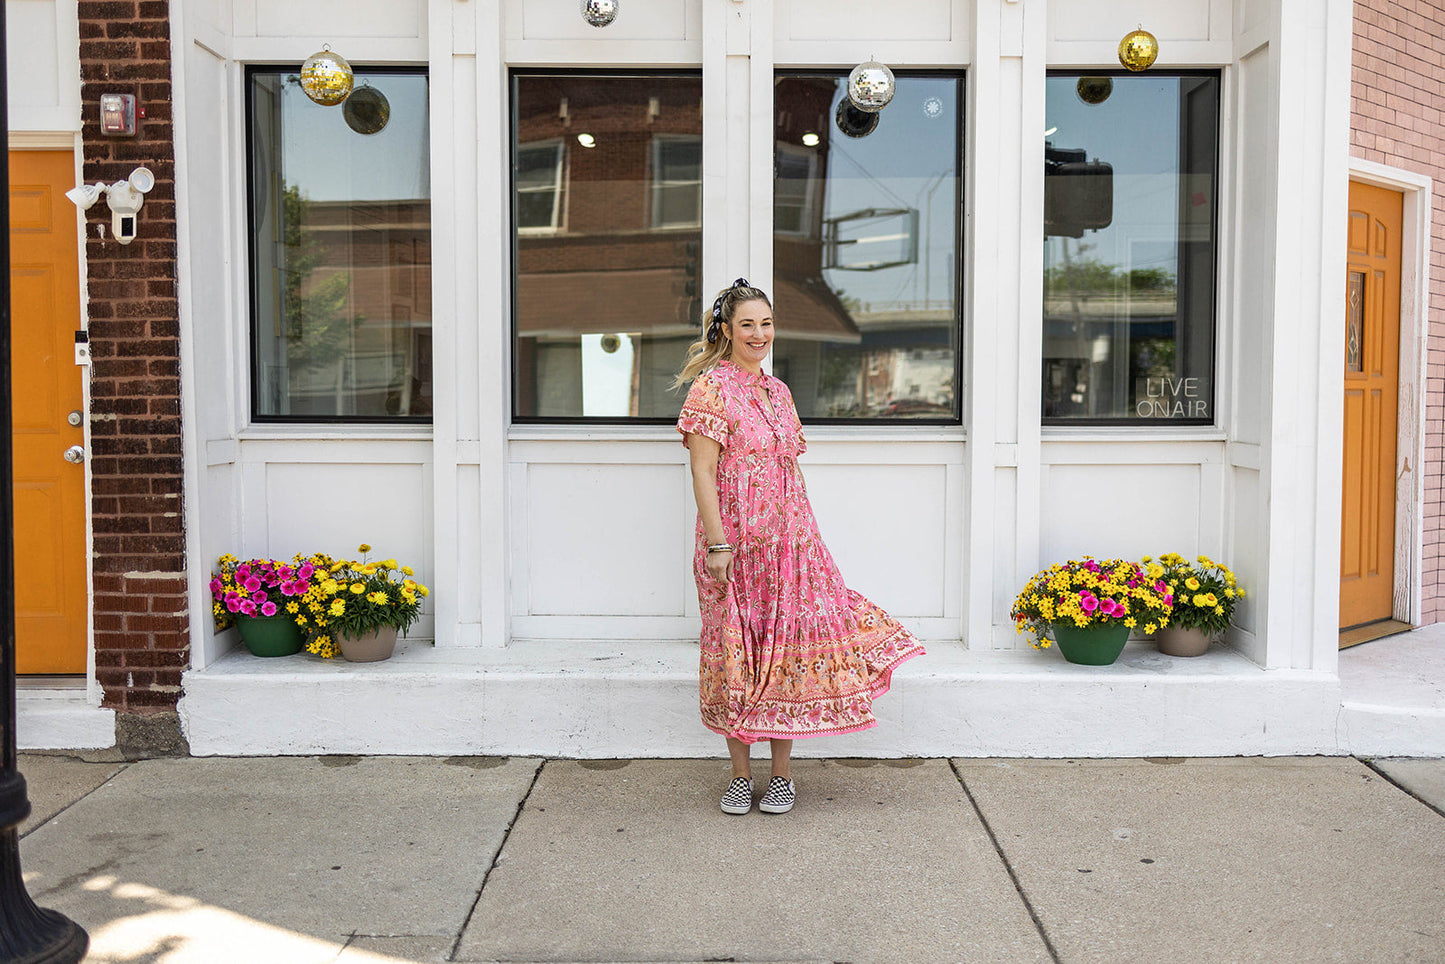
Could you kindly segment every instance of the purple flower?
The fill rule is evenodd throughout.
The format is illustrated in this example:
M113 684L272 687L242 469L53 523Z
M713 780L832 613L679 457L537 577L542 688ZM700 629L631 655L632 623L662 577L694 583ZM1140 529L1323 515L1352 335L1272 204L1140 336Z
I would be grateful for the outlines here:
M246 578L242 584L247 591L253 593L259 590L262 585L260 578L252 574L249 578Z
M240 610L242 614L249 616L255 616L257 608L255 603L250 600L245 600L240 603Z
M276 604L269 601L264 602L260 608L262 615L267 616L275 616L278 610Z

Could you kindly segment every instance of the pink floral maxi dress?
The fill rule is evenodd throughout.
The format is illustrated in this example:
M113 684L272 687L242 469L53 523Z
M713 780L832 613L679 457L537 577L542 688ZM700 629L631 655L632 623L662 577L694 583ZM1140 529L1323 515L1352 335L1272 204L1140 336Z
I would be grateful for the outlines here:
M876 726L871 701L888 690L896 666L925 651L903 626L870 601L847 587L818 531L796 458L807 448L790 392L782 381L726 361L695 379L676 424L680 433L708 436L723 446L716 475L719 501L726 540L735 547L731 582L724 584L711 578L706 568L706 543L701 516L697 522L694 570L701 606L700 703L703 723L712 731L750 743L774 737L786 739L846 733Z

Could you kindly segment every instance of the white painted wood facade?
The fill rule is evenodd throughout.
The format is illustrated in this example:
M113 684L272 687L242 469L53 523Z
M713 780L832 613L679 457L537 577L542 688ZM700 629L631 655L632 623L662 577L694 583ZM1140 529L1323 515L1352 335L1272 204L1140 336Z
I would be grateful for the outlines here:
M182 706L196 752L299 752L350 747L393 752L707 753L706 733L686 731L688 683L676 679L679 647L699 630L690 565L693 511L683 449L671 427L513 426L511 418L508 70L519 67L683 67L703 72L703 289L772 276L773 70L785 67L848 67L872 56L893 66L965 70L962 425L812 428L803 465L823 532L849 582L897 615L939 654L899 672L896 697L909 716L905 735L876 733L857 743L868 753L1339 752L1335 737L1342 334L1334 319L1344 261L1352 4L1342 0L623 0L620 18L603 31L585 25L575 0L173 0L188 545L192 577L193 667ZM425 64L430 76L435 412L430 429L259 425L249 422L244 66L299 62L326 42L356 64ZM1050 67L1115 67L1118 38L1141 23L1160 39L1160 67L1221 70L1215 425L1070 428L1040 426L1044 81ZM343 552L363 540L418 566L434 607L413 635L434 639L436 656L366 675L354 667L253 680L225 659L235 635L211 633L206 575L218 554L287 556L304 548ZM1006 615L1014 593L1040 567L1076 554L1136 556L1171 550L1225 559L1251 589L1220 665L1171 680L1183 702L1160 701L1157 675L1059 671L1057 654L1030 652ZM513 728L480 709L466 716L476 738L407 734L371 742L336 732L307 743L248 722L294 685L381 705L398 672L418 681L411 709L467 698L467 674L526 677L508 700L570 701L625 689L640 706L660 693L684 695L683 712L640 709L651 722L615 739L578 707ZM1007 717L1053 707L1080 720L1104 697L1128 732L1007 739ZM1242 723L1201 733L1150 716L1187 703L1193 720L1223 706ZM615 678L585 662L589 652L641 662L664 650L666 670ZM970 727L966 712L1004 714L998 730ZM375 511L378 489L403 497L395 515ZM1420 557L1413 557L1404 592L1419 599ZM585 684L580 691L555 682L570 671Z

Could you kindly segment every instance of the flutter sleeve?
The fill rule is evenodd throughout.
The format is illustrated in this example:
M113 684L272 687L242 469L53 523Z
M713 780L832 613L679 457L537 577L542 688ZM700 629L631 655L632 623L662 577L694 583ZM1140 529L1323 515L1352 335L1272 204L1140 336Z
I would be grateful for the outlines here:
M698 434L711 438L726 448L733 426L727 414L725 403L717 382L711 373L704 373L694 381L684 402L676 427L683 437L683 444L687 445L687 434Z

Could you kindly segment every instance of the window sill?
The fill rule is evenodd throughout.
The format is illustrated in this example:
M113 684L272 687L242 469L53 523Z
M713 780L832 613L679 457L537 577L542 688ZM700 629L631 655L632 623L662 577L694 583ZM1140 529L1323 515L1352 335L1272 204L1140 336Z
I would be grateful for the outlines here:
M391 426L380 424L299 424L269 423L251 425L241 430L237 437L239 441L279 441L376 440L433 441L432 426L414 424Z
M1048 426L1041 429L1041 441L1046 442L1119 442L1146 443L1175 442L1224 442L1229 440L1225 430L1216 426L1197 426L1162 429L1149 425L1134 426L1082 426L1078 427L1058 426Z

